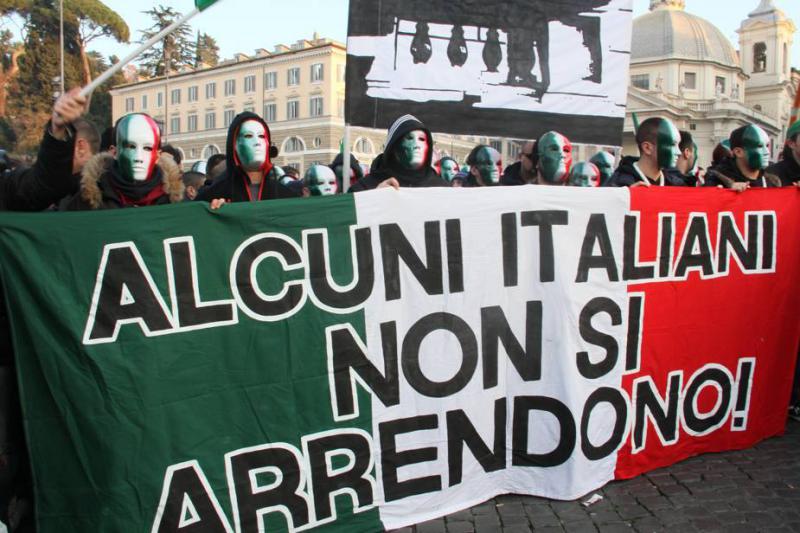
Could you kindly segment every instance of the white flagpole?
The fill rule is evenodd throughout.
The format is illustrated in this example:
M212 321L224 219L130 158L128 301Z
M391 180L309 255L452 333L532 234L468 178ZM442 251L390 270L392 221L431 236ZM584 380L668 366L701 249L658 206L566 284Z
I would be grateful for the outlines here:
M147 41L134 51L96 78L88 85L80 90L80 94L85 97L91 94L94 90L105 82L129 63L154 45L159 41L182 25L186 23L200 12L200 8L196 8L180 19L177 20Z
M349 124L345 123L342 154L343 158L342 165L343 193L347 193L349 190L351 185L350 172L351 165L350 164L351 155L350 142L350 128Z

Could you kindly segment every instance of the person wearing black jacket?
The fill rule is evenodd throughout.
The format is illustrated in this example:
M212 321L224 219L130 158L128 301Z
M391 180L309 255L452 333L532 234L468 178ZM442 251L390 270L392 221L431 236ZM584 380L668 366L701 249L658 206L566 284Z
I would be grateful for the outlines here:
M623 157L617 169L608 182L606 186L686 186L686 182L675 172L665 172L664 169L672 169L676 166L680 153L679 149L680 135L676 127L670 120L658 117L653 117L642 122L636 133L636 140L640 154L639 158L631 156Z
M433 138L426 126L412 115L404 115L396 120L388 132L385 150L373 162L370 174L353 185L349 191L356 192L390 186L395 188L402 187L446 187L450 185L438 175L431 165L432 156Z
M730 142L732 157L725 158L706 172L705 185L728 188L741 192L751 187L762 188L781 187L781 182L778 177L765 171L769 164L769 139L764 130L753 123L736 129L730 134Z
M245 111L236 116L229 127L226 143L226 173L212 184L201 189L195 200L210 202L213 210L228 202L244 202L298 197L299 195L279 182L272 159L278 156L278 148L271 143L271 135L267 123L257 114Z
M769 166L765 172L775 175L780 179L783 186L796 185L800 184L800 120L794 122L787 132L787 139L783 154L782 160Z
M538 157L536 141L527 141L523 146L519 155L520 160L506 167L500 181L501 185L508 185L512 186L530 184L535 184L537 180L537 169Z
M65 211L109 209L169 204L183 201L184 190L179 168L170 155L159 158L160 146L160 131L157 124L149 115L142 113L133 113L121 117L115 125L116 139L116 156L106 152L98 154L89 161L83 169L79 192L61 202L59 209Z

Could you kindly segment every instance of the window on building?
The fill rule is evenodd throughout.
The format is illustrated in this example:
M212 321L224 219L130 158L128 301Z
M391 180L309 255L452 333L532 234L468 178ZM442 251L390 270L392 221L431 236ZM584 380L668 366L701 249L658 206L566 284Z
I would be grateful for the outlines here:
M754 45L753 54L753 72L756 73L765 72L767 67L767 47L765 42L759 42Z
M697 124L695 123L690 123L689 128L690 131L696 131L697 127Z
M694 72L684 72L684 88L688 90L696 90L697 86L697 74Z
M717 94L725 94L726 92L726 79L723 77L717 76L715 79L715 90Z
M244 93L251 93L256 91L256 75L249 75L244 78Z
M373 153L373 145L369 139L361 137L357 140L354 147L354 151L361 153L369 154Z
M285 153L291 153L302 152L304 149L304 145L301 139L297 137L290 137L285 144Z
M298 67L288 69L287 80L287 84L290 86L299 85L300 81L300 68Z
M315 148L319 148L322 144L322 138L320 137L315 137L312 142L313 147ZM313 164L317 164L316 162Z
M187 118L187 131L189 132L193 132L197 131L198 127L197 128L198 123L197 116L196 114L190 114Z
M180 104L181 102L181 89L172 89L171 94L170 103L174 105L176 104Z
M224 82L224 96L231 96L235 95L236 91L236 79L229 79Z
M133 112L134 110L135 105L135 101L133 97L129 97L125 99L125 109L127 113Z
M502 141L497 139L492 139L494 140L490 140L489 145L496 150L501 153L502 153L503 148Z
M213 155L220 153L220 151L217 146L213 145L207 145L203 150L203 158L206 159L210 158Z
M266 90L272 90L277 88L277 72L273 71L265 73L265 79L264 84Z
M180 117L174 117L170 119L170 133L174 134L179 133L180 133Z
M310 77L312 82L319 82L323 81L324 68L322 63L319 63L311 65Z
M310 100L310 116L315 117L323 115L323 97L312 97Z
M274 103L268 103L264 105L264 112L263 119L269 123L277 121L277 105Z
M205 91L206 99L212 99L216 97L216 83L214 82L209 82L211 83L207 83L205 87Z
M142 109L147 109L148 105L148 95L144 94L141 98Z
M163 107L163 96L164 96L162 92L158 92L156 95L156 107L160 108Z
M216 129L216 113L212 111L206 112L205 117L205 130L211 130Z
M287 102L287 120L290 120L299 118L299 101L295 100L290 100L292 101Z
M224 122L223 127L228 128L233 121L233 120L235 116L235 111L232 109L228 109L224 111Z
M631 86L641 89L648 90L650 89L650 80L648 74L639 74L631 76Z
M187 101L190 102L194 102L198 101L198 87L196 86L190 86L187 90Z
M518 142L510 142L508 146L509 152L509 160L517 160L521 152L522 148L521 144Z

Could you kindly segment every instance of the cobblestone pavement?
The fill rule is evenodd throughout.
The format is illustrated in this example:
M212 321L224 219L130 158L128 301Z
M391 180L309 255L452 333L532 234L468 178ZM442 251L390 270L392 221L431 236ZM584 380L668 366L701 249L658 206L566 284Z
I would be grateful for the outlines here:
M748 450L702 455L630 480L613 482L595 492L603 496L603 500L588 507L581 506L580 501L566 502L533 497L513 495L501 496L469 509L411 527L399 530L395 533L521 533L533 531L552 532L652 532L656 531L685 532L717 532L800 531L800 422L789 421L785 436L767 440Z

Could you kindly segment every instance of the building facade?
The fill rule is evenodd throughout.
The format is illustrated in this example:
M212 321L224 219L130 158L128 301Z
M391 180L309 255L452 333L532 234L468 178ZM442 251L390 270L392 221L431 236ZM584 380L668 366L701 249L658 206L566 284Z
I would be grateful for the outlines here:
M273 143L280 149L275 164L295 166L301 174L312 164L329 164L339 152L344 135L344 120L346 47L341 43L315 36L310 40L301 40L290 46L278 45L271 51L260 49L252 57L241 54L214 67L191 70L119 86L111 90L113 121L130 112L148 112L161 126L165 140L178 148L183 154L185 168L214 154L224 152L228 126L238 112L249 111L262 115L269 124ZM450 155L462 163L475 144L482 142L492 145L504 153L506 160L516 160L521 144L516 141L436 134L434 147L437 156ZM351 153L367 166L384 148L386 131L353 127L350 131Z
M709 164L714 147L735 128L750 123L755 123L764 129L772 141L774 160L783 146L792 103L800 78L800 73L791 69L791 49L795 27L791 20L769 0L762 0L739 27L739 52L717 27L710 22L685 11L685 0L650 0L650 12L634 19L631 52L630 80L624 136L623 154L634 155L638 153L635 141L633 114L641 121L654 115L670 118L680 130L690 131L699 149L701 167Z

